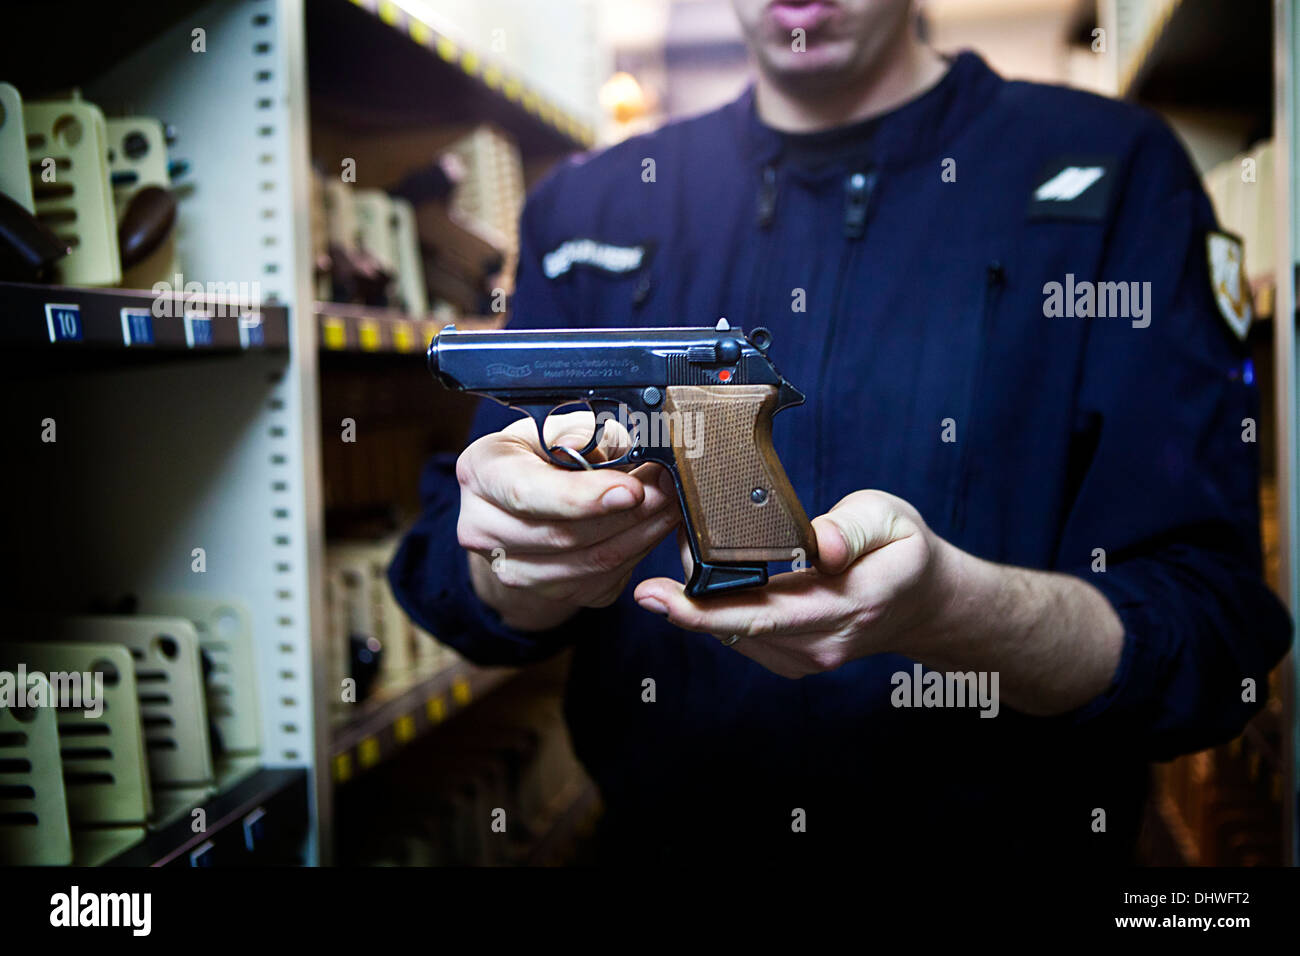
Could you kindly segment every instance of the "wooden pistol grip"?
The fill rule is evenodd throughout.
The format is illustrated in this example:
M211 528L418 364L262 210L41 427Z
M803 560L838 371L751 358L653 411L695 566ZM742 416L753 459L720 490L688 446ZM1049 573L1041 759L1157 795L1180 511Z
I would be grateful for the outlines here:
M810 565L816 556L815 534L771 443L771 425L778 398L777 385L696 386L667 386L664 407L670 425L673 451L684 498L702 560L710 562L792 561L802 556Z

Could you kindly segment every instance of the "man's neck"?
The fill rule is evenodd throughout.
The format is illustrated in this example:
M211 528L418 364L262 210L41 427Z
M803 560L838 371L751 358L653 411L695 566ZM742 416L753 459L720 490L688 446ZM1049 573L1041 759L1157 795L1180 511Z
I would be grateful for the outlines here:
M792 84L779 82L760 69L756 81L757 109L760 117L768 126L786 132L798 133L813 132L847 125L886 113L921 95L939 82L949 69L949 62L914 38L909 37L907 42L895 44L893 52L858 79L837 89L804 89Z

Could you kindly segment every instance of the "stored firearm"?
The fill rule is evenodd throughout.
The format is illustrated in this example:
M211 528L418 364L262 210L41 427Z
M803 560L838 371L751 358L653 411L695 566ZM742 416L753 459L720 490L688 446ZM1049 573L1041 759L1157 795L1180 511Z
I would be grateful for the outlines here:
M644 328L536 331L461 331L448 325L431 342L428 353L429 370L447 387L484 396L527 414L536 422L540 445L552 463L566 469L630 468L647 462L657 462L672 473L682 508L694 569L685 592L693 597L766 584L768 562L810 563L815 557L815 534L771 444L771 422L775 412L804 402L804 396L781 375L767 354L773 338L766 329L754 329L748 336L722 319L714 328ZM583 403L595 414L595 429L584 447L576 449L548 445L543 432L544 421L556 408ZM589 462L586 458L600 443L605 424L612 419L624 424L631 438L626 452L613 460Z

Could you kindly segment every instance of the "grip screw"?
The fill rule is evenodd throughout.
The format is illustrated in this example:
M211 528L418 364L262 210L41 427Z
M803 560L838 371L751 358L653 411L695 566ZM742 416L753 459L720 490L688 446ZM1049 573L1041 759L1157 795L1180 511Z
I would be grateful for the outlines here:
M755 488L751 491L750 496L751 501L756 504L764 504L768 497L767 489L761 488Z

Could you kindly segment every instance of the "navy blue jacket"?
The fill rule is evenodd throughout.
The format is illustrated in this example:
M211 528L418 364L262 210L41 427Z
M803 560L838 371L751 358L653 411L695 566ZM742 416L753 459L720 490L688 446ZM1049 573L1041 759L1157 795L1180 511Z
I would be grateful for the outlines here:
M682 632L623 598L549 633L516 633L473 596L455 530L459 496L450 455L432 461L423 477L424 516L408 535L389 573L397 598L418 621L476 662L520 665L575 646L566 710L576 750L604 793L612 850L662 860L991 852L1001 859L1124 859L1137 829L1148 763L1231 739L1261 704L1243 702L1242 681L1252 677L1265 697L1268 673L1290 643L1290 619L1260 578L1257 445L1243 440L1243 420L1258 413L1248 362L1212 295L1205 244L1216 220L1192 165L1170 130L1145 110L1081 92L1002 79L969 52L932 91L886 115L817 164L818 138L786 138L758 121L751 91L724 108L563 164L535 189L524 212L513 327L713 325L718 318L774 332L773 359L809 402L776 416L774 444L809 515L822 514L855 489L880 488L912 502L935 532L968 552L1002 563L1080 575L1109 597L1126 627L1122 660L1110 690L1075 712L1055 718L890 706L891 676L912 662L884 654L794 682L772 674L708 636ZM1095 281L1150 283L1145 317L1054 315L1046 289ZM682 576L677 550L669 539L633 577ZM501 428L517 414L484 402L473 435ZM795 808L806 811L806 833L791 832ZM656 681L656 702L642 702L644 678Z

